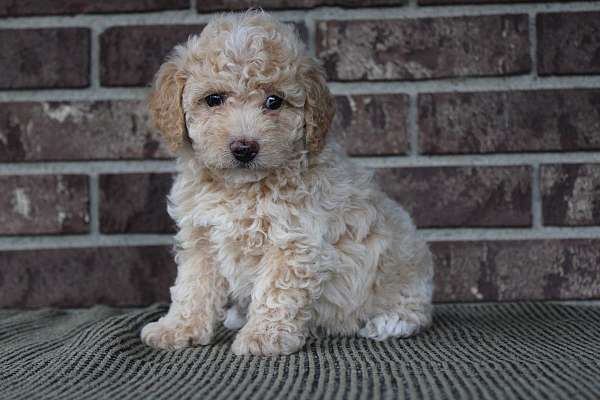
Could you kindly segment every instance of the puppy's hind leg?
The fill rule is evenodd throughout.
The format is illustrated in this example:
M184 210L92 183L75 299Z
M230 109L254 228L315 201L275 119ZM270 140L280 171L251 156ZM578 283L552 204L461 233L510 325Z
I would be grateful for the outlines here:
M358 335L375 340L384 340L390 337L408 337L416 334L427 328L431 323L432 305L431 307L432 289L433 263L431 255L425 244L416 242L417 250L405 258L397 255L393 257L386 257L379 269L380 274L374 287L374 293L369 313L370 317L363 328L359 330Z
M366 325L357 332L360 336L380 341L392 337L399 337L404 338L412 336L418 333L428 327L431 321L429 306L420 311L412 310L408 307L401 308L378 315L367 321Z

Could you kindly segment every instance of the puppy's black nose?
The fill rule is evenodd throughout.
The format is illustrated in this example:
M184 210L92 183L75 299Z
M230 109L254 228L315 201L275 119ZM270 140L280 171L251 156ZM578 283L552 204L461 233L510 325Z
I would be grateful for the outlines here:
M256 141L252 140L241 139L239 140L235 140L230 143L230 148L231 152L235 158L239 161L247 163L251 161L255 158L259 151L259 145Z

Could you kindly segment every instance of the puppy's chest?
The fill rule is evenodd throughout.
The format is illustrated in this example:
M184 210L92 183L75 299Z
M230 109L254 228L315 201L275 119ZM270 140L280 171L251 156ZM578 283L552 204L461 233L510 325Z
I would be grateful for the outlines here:
M238 201L216 203L206 219L210 240L215 250L217 266L221 273L228 281L232 295L237 298L244 298L250 295L255 279L259 274L263 257L270 243L269 238L269 232L271 228L271 217L263 213L255 203Z
M265 248L269 243L269 231L271 224L270 219L265 216L254 215L247 217L237 217L231 216L221 224L215 224L210 227L211 239L219 248L227 248L230 252L238 254L241 256L261 256L265 253Z
M254 191L249 193L220 194L212 197L207 201L197 202L197 223L208 228L209 238L217 255L217 262L224 275L232 278L236 275L247 273L255 274L260 267L261 258L274 246L279 247L285 246L287 242L297 236L298 230L302 230L298 223L299 206L293 204L285 199L278 199L269 192Z
M219 251L223 250L228 253L235 254L236 257L247 256L261 256L264 252L264 248L267 244L268 234L271 227L272 219L260 206L260 202L253 198L246 199L243 195L242 198L225 199L205 205L200 223L208 227L210 239Z

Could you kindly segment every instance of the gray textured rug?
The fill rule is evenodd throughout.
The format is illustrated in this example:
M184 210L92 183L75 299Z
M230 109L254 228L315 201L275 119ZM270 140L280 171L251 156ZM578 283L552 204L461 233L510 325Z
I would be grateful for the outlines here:
M320 398L359 399L387 398L392 399L600 399L600 306L544 304L472 305L445 305L436 307L434 327L423 335L410 339L375 342L353 337L338 337L311 341L303 351L295 355L270 358L233 356L229 350L234 333L221 329L214 345L171 352L153 350L141 344L137 335L144 323L154 320L167 310L163 305L133 310L99 307L83 310L0 311L0 399L262 399L316 399Z

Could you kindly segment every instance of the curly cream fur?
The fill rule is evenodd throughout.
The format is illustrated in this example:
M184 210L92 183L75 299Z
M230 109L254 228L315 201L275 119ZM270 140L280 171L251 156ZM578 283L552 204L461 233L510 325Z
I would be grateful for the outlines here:
M426 327L431 322L432 259L426 244L416 238L415 228L406 212L375 185L371 173L351 163L326 136L334 113L333 102L320 67L305 51L293 29L260 12L221 16L210 23L201 34L176 47L173 54L158 72L150 104L154 121L178 155L178 175L170 194L169 212L178 225L176 256L179 276L171 289L172 303L167 315L142 329L142 341L154 347L170 349L211 342L216 323L223 320L230 329L240 329L231 349L237 354L276 355L298 351L310 334L356 334L381 341L392 336L407 337ZM235 138L255 139L261 146L257 158L248 165L241 166L229 152L228 144ZM273 111L262 107L266 95L277 94L286 99L283 108ZM203 100L210 93L226 94L225 104L209 108Z

